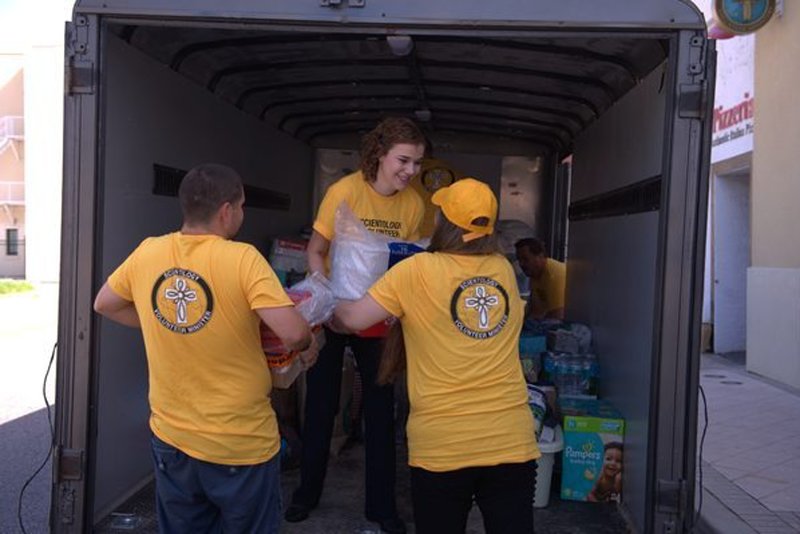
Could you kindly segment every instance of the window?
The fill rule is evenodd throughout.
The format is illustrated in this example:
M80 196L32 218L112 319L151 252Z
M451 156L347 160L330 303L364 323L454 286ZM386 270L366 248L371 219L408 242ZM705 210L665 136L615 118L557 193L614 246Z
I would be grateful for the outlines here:
M6 255L11 256L17 256L19 253L19 242L18 229L14 228L6 228Z

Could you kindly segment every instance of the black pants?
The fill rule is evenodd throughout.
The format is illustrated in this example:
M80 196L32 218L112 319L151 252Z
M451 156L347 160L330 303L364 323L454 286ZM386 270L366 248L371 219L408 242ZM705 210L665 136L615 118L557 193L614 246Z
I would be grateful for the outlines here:
M326 329L326 342L315 365L306 373L307 389L304 426L302 436L301 479L300 487L293 493L292 502L312 508L318 504L322 491L327 468L334 421L339 404L344 350L347 344L351 345L362 381L365 430L365 515L368 519L378 521L397 516L395 498L395 458L393 385L379 386L375 383L383 338L363 338L338 334Z
M524 463L508 464L486 467L473 467L444 472L433 472L415 467L411 467L411 486L416 530L417 534L464 534L473 499L478 505L483 517L485 531L489 534L533 534L533 505L535 485L536 462L532 460Z

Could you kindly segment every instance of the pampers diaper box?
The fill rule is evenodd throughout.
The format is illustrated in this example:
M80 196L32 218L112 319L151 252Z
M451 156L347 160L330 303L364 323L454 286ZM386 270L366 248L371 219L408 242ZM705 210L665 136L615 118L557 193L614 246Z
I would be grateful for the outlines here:
M602 501L619 500L621 489L623 458L624 420L619 412L606 401L594 399L584 399L566 398L558 401L564 419L563 424L564 446L562 461L561 499L584 501Z

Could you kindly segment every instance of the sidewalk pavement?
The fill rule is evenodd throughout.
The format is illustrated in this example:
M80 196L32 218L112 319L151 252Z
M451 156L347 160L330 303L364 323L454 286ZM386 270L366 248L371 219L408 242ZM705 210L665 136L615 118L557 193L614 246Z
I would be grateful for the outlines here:
M0 534L16 534L21 532L18 523L18 504L22 487L47 457L51 436L42 388L47 392L48 403L53 404L55 400L55 362L45 386L44 380L57 336L58 284L39 284L34 291L0 296L0 459ZM51 483L51 464L49 460L27 487L22 500L22 519L26 532L39 534L47 531Z
M703 475L703 509L701 522L703 531L723 533L800 534L800 456L796 443L800 438L800 392L746 371L743 365L718 355L704 354L702 358L700 379L708 404L708 427L701 459ZM704 425L702 398L698 423L701 433Z

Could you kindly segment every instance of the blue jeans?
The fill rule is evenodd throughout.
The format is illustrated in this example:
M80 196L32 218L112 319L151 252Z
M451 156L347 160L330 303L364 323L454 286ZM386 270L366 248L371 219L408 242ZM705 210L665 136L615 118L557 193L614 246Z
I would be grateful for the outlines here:
M279 454L262 464L234 466L211 463L190 457L178 449L153 436L151 441L156 483L156 502L159 530L162 534L228 533L268 534L277 533L282 519L282 509L279 476Z

